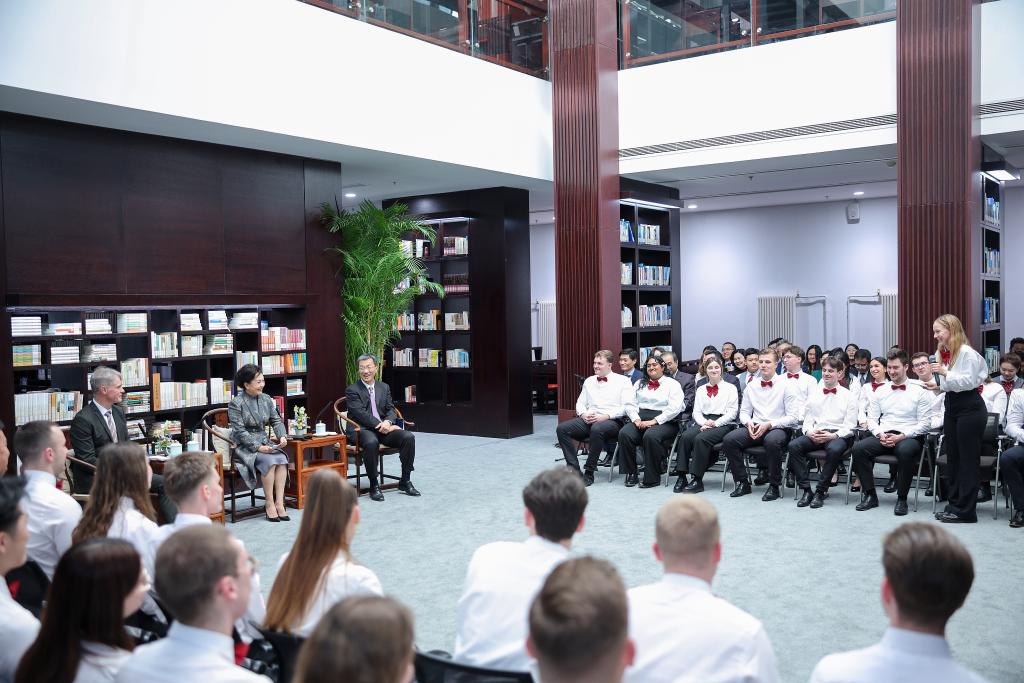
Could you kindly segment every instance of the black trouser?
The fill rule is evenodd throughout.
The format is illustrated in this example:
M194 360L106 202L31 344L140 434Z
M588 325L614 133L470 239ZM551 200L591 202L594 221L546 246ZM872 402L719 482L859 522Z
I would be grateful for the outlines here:
M878 437L871 436L855 442L853 450L853 468L860 480L863 493L874 491L875 485L873 473L874 459L880 455L894 454L898 460L897 469L897 497L903 499L907 497L916 471L917 459L921 456L922 444L917 438L905 438L898 442L895 447L887 447L882 445Z
M736 483L745 482L749 483L747 472L743 460L743 451L747 448L763 444L766 454L769 483L780 487L782 483L782 469L783 451L789 439L787 432L780 428L774 428L770 430L760 439L756 440L751 437L745 424L728 434L723 439L722 451L726 457Z
M412 433L404 429L397 429L387 434L382 434L370 428L362 427L359 433L359 444L362 450L361 457L367 473L372 485L380 485L378 474L378 453L381 445L399 449L399 456L402 470L401 481L409 481L410 473L414 470L415 448L415 439Z
M620 419L610 419L588 425L582 418L577 417L558 424L556 430L556 435L567 465L580 472L580 467L577 452L577 447L573 440L581 441L588 440L588 455L585 465L586 470L593 472L596 468L599 457L604 449L612 452L619 431L621 427Z
M697 433L691 438L692 448L690 455L690 462L683 467L679 468L681 472L689 472L697 480L702 479L711 463L713 446L721 442L735 427L731 423L703 431L697 426L691 428Z
M816 490L823 494L827 491L832 478L849 446L849 439L838 437L823 444L816 444L808 435L803 435L789 442L788 449L789 455L788 468L793 474L798 488L805 489L810 489L809 479L810 459L806 454L816 450L824 450L826 454L826 459L823 464L820 478Z
M627 424L618 432L619 459L620 468L628 474L637 474L636 448L642 445L645 466L644 483L655 483L660 480L662 466L668 455L668 450L678 431L678 425L674 420L662 424L657 424L642 431L631 423Z
M981 444L987 420L987 410L980 394L974 389L968 391L946 393L943 433L948 465L947 476L950 482L949 501L950 511L960 516L971 518L976 516L977 494L979 485Z
M1000 478L1006 485L1015 510L1024 510L1024 446L1019 445L1003 452L1000 465Z

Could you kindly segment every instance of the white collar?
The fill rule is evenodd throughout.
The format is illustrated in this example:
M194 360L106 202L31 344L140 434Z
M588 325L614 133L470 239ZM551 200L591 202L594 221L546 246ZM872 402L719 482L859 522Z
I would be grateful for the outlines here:
M108 413L112 415L113 405L109 408L105 408L101 405L94 399L92 403L104 418Z
M130 511L137 510L135 505L131 498L125 496L120 499L118 507L118 510L126 513Z
M55 476L50 472L33 469L23 469L22 474L29 482L38 481L51 487L56 488L57 480Z
M569 555L569 549L560 543L554 542L533 533L525 542L525 544L539 548L548 549L546 550L564 555Z
M950 658L951 654L948 644L943 636L917 632L889 626L882 637L881 643L884 647L912 654L934 657Z
M190 649L211 651L228 663L234 666L234 645L231 637L218 632L186 625L179 621L175 621L170 627L167 638L188 645Z
M698 590L706 592L710 594L712 592L710 583L698 577L692 575L675 572L666 572L662 578L662 582L676 588L682 588L692 590Z
M179 512L176 516L173 525L180 528L197 525L212 524L212 520L208 516L189 513L185 513Z
M375 385L375 381L372 383L368 384L364 381L360 379L360 381L363 385L368 391L373 389Z

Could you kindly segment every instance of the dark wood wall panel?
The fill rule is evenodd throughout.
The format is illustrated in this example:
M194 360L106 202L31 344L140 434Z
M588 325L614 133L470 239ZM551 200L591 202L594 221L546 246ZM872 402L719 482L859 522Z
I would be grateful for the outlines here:
M973 124L977 60L973 58L976 45L972 30L972 0L901 0L898 6L898 144L899 342L910 351L933 349L935 345L931 333L932 322L940 314L950 312L962 318L971 339L979 339L980 309L978 239L978 169L980 146Z
M558 302L557 345L560 416L572 414L578 389L575 374L589 375L594 351L604 348L617 352L621 339L619 279L619 244L617 200L619 196L616 3L612 0L559 0L549 8L550 28L556 228L556 294Z

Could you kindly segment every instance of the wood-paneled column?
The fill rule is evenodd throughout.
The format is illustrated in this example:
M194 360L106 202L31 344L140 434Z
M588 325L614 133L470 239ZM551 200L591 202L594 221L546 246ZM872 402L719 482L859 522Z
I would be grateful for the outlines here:
M980 217L978 175L980 149L975 118L977 58L973 58L977 43L972 26L972 0L899 0L897 17L898 47L898 231L899 343L910 352L935 349L931 324L941 313L954 313L964 322L970 339L977 343L980 337L980 241L977 236Z
M621 344L618 216L619 178L618 174L617 25L615 0L553 0L549 10L554 152L557 326L558 396L560 418L572 414L579 387L574 374L589 375L594 351L602 348L617 353Z

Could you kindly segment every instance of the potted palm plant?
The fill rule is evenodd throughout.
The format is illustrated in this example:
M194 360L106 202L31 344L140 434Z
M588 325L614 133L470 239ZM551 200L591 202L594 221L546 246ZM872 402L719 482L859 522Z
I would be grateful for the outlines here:
M444 288L438 283L430 281L421 260L408 253L403 246L403 239L415 234L434 245L437 231L408 215L406 205L396 203L386 208L379 208L365 200L354 211L345 211L328 203L321 204L322 220L329 231L340 236L339 244L329 249L341 257L344 282L342 292L346 346L345 361L347 382L352 383L358 379L358 356L365 353L372 353L382 360L385 346L401 337L395 327L398 315L407 311L417 295L429 293L444 297Z

